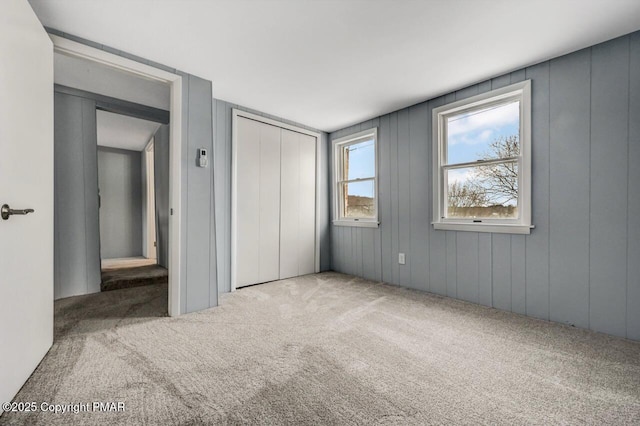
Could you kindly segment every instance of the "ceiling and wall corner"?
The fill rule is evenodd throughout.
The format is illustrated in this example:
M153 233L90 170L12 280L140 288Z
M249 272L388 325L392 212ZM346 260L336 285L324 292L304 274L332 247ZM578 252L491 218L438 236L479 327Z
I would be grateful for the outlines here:
M170 110L170 90L167 84L136 75L93 61L56 52L54 56L54 82L59 85L164 110ZM96 110L97 142L98 146L136 151L142 151L159 127L159 123L101 110Z
M492 77L596 44L640 29L640 2L636 0L547 0L526 1L498 0L480 1L452 0L398 1L334 0L307 2L280 0L265 2L220 0L214 1L194 1L114 0L107 2L29 0L44 25L162 63L166 63L214 82L217 98L282 117L326 131L331 131L414 104Z
M160 126L160 123L153 122L119 114L99 110L96 112L97 118L97 142L98 146L122 149L136 151L142 151L156 132Z

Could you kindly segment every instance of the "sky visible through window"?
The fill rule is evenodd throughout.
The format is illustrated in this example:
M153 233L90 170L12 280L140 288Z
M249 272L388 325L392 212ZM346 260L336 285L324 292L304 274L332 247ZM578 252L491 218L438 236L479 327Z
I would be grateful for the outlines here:
M506 141L514 141L519 144L520 110L520 101L514 101L464 113L447 118L447 164L473 163L479 160L506 158L518 155L519 148L509 150L510 144ZM506 162L485 166L472 166L447 170L447 180L451 193L449 197L449 203L480 207L488 204L517 207L517 162ZM465 215L469 212L462 211Z
M374 140L372 139L346 146L345 148L349 153L348 176L345 176L346 180L375 177L375 147ZM359 196L372 197L371 185L365 185L349 184L349 195L355 195Z
M472 162L482 158L490 151L490 144L498 138L519 135L519 101L508 103L455 116L449 118L447 125L447 164L452 164Z
M520 110L519 102L515 101L465 113L449 118L447 122L447 164L455 164L473 162L481 159L496 158L495 151L490 146L494 141L511 137L519 138ZM476 176L479 169L475 166L465 168L449 170L447 178L449 185L456 183L460 185L466 185L476 181ZM506 205L515 205L516 200L509 200L505 197L494 196L494 202Z

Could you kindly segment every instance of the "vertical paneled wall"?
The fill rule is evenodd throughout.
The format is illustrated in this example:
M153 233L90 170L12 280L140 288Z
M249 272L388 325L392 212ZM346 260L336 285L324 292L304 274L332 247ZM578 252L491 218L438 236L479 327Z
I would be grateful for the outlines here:
M640 340L640 222L633 219L640 210L640 33L635 33L581 51L504 75L420 104L332 133L331 140L375 126L379 128L378 154L380 227L376 229L331 226L332 267L337 271L448 296L505 310ZM527 79L532 80L533 229L530 236L434 230L431 224L432 206L431 111L438 106ZM398 265L399 252L406 253L406 265Z
M220 100L214 99L213 106L214 140L214 151L213 156L215 175L216 227L217 236L218 270L218 287L220 292L229 292L231 287L230 273L231 269L231 195L232 109L236 108L241 110L313 131L318 131L307 126L236 105ZM329 194L328 157L328 134L321 132L320 166L321 184L317 189L321 195L320 216L320 265L322 272L331 268L329 220Z
M183 106L182 129L183 133L181 162L182 172L181 252L182 256L181 263L181 312L185 313L198 311L218 305L218 298L216 254L216 235L214 209L214 165L203 168L197 166L198 150L204 147L209 152L213 152L212 97L212 86L211 82L192 75L182 74Z
M71 95L56 92L54 110L54 299L100 291L100 267L99 226L96 117L95 101Z

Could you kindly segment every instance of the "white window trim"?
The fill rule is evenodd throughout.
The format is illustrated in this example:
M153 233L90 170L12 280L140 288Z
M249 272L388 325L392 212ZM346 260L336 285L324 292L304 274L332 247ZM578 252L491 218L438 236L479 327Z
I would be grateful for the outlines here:
M529 234L533 226L531 222L531 82L529 80L438 107L433 110L433 223L434 229L517 234ZM446 118L453 114L458 114L463 111L483 107L495 103L500 103L510 99L520 99L520 155L517 159L519 167L519 186L518 203L519 219L490 219L482 218L480 223L475 219L445 218L444 186L444 158L446 151Z
M333 224L337 226L366 227L371 227L375 228L379 227L378 216L379 209L378 194L378 129L375 127L360 132L332 140L334 159L333 182L333 194L334 216ZM375 159L374 166L374 178L373 176L375 198L374 203L376 213L374 218L340 218L341 204L339 195L340 191L339 185L343 182L340 175L342 159L341 149L342 147L370 139L374 140ZM371 178L361 179L364 180L371 180Z

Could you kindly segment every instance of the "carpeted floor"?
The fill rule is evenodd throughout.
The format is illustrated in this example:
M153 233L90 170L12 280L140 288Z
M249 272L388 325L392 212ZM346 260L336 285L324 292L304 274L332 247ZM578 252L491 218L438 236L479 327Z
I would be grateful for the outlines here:
M148 286L56 301L56 343L15 400L68 404L94 401L125 402L126 411L110 413L82 412L77 414L7 413L0 418L1 424L332 424L640 424L640 343L550 323L453 300L332 273L325 273L254 286L221 296L220 307L176 318L166 317L166 285Z
M123 289L153 284L168 283L168 270L160 265L153 264L151 265L105 269L101 270L101 291L107 291Z

